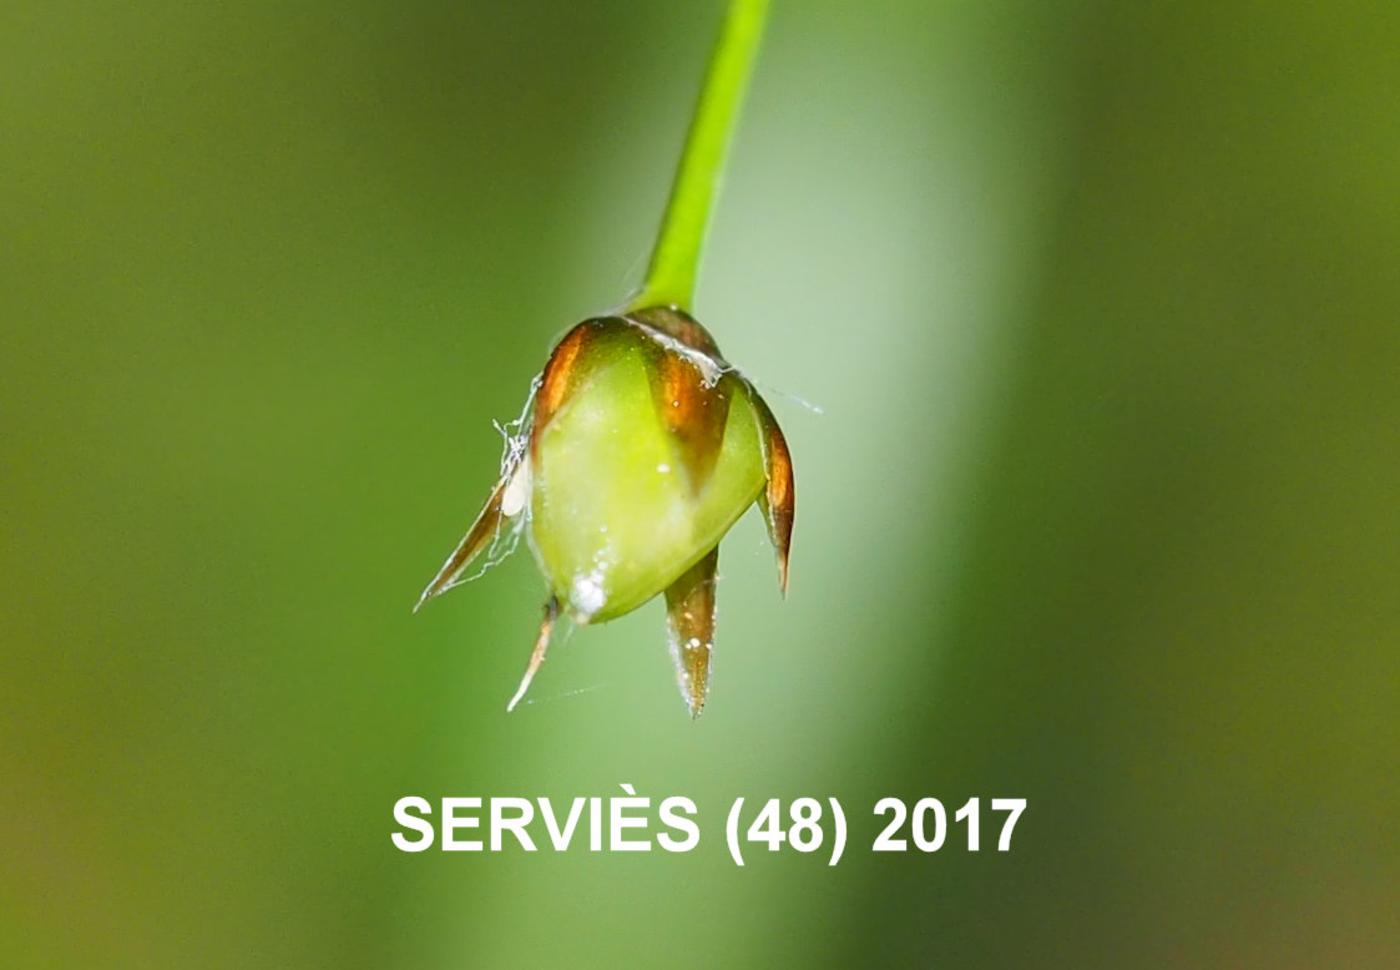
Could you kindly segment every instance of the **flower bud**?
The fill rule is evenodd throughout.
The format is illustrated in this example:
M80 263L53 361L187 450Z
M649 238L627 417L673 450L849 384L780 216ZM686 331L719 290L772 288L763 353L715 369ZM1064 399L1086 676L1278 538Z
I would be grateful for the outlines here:
M507 520L526 516L530 547L551 591L539 639L512 708L543 661L553 620L561 610L581 624L605 622L628 613L659 594L666 596L671 647L682 693L693 715L698 715L707 695L714 620L714 586L720 539L755 500L760 500L779 559L780 586L785 590L793 508L792 470L786 443L768 408L751 384L724 361L708 332L689 316L674 308L654 308L625 315L591 319L575 327L557 344L540 379L529 423L528 445L510 462L481 515L423 595L423 601L460 582L467 567Z

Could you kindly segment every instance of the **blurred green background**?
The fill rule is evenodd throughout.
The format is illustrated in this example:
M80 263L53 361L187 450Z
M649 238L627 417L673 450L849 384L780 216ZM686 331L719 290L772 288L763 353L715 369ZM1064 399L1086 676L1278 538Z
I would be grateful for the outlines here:
M716 222L697 309L731 357L766 388L794 450L799 497L791 597L782 603L756 512L725 543L715 690L704 718L691 724L673 687L659 604L556 646L523 709L504 715L534 632L542 586L525 554L413 617L408 610L491 486L501 444L489 421L514 417L553 340L578 319L619 302L639 279L720 7L719 3L126 3L17 0L0 7L0 963L8 967L1394 966L1398 963L1400 627L1400 4L778 1ZM400 854L388 840L400 795L619 795L621 783L699 801L704 840L693 854ZM870 806L881 796L1027 796L1012 853L872 855ZM838 795L856 818L845 862L753 852L741 871L723 849L723 814L732 797Z

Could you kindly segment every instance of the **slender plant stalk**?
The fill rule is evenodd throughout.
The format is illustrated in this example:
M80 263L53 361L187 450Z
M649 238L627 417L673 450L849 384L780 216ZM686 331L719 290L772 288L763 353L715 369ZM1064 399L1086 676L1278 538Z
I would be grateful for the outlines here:
M699 264L728 148L757 51L770 0L732 0L724 25L714 48L642 290L629 304L629 310L657 306L674 306L687 311L692 308Z

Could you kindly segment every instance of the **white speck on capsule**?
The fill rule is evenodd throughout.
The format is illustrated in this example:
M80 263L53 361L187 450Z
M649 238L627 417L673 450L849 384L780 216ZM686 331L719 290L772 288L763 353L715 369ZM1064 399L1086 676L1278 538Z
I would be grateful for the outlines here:
M575 611L585 619L592 616L602 609L606 602L606 594L602 584L601 570L596 569L588 574L576 577L572 583L571 598Z

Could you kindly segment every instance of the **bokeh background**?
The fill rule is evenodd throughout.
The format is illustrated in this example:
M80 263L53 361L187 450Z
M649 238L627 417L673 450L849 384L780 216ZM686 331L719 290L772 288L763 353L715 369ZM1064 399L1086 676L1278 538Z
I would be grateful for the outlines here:
M528 651L543 590L525 554L413 617L409 608L492 484L500 443L490 420L514 417L553 340L579 318L618 303L639 280L720 3L12 2L0 9L0 964L11 967L1397 966L1400 680L1400 6L1390 2L778 2L715 227L698 309L731 357L766 388L794 446L799 498L791 596L782 603L756 515L725 543L717 678L708 712L691 724L673 687L658 605L558 644L522 710L503 713ZM705 838L692 855L402 854L391 848L391 806L400 795L610 795L622 784L698 800ZM881 796L1028 797L1011 854L870 855L870 806ZM856 819L845 862L758 853L736 870L722 847L723 813L732 797L839 795Z

